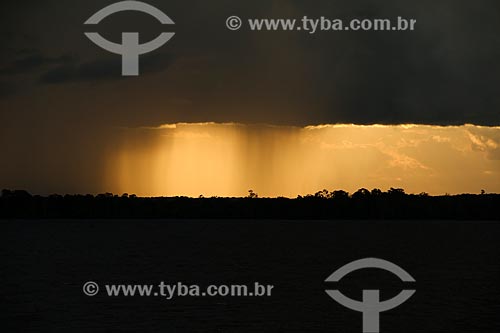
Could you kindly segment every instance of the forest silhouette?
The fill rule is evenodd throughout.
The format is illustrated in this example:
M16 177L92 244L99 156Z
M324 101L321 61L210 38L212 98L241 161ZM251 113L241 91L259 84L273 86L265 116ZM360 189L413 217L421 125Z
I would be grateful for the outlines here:
M476 220L500 220L500 194L470 194L431 196L425 193L417 194L408 194L401 188L392 188L387 191L361 189L351 194L341 190L330 191L324 190L316 193L295 198L259 198L258 194L250 189L247 197L228 198L224 197L197 198L183 197L138 197L132 194L115 195L111 193L92 195L55 195L44 196L34 195L22 190L2 190L0 200L0 219L132 219L140 218L149 219L382 219L437 219Z

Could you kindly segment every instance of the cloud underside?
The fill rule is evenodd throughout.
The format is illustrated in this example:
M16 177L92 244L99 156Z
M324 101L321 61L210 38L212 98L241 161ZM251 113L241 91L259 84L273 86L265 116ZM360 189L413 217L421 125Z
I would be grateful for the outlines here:
M162 27L154 18L131 11L114 15L94 27L111 41L119 42L124 31L138 31L143 41L151 40L165 29L176 33L175 37L159 49L140 57L140 77L133 81L121 78L121 55L111 54L93 43L84 35L84 23L90 15L103 7L102 0L74 1L3 1L0 12L4 51L0 57L0 99L14 99L13 95L20 95L19 100L28 101L39 93L60 95L58 108L71 109L91 94L95 100L105 100L113 91L123 88L104 84L94 85L91 91L77 83L95 83L109 81L122 85L134 82L136 95L123 94L123 105L115 105L125 117L139 113L143 116L133 126L155 123L160 119L155 112L162 108L163 122L230 121L299 125L325 123L390 124L414 123L448 125L474 124L492 126L500 126L500 101L498 90L500 83L500 45L498 41L500 2L495 0L473 1L444 0L440 1L379 1L367 0L351 1L331 0L305 1L262 0L233 2L228 12L227 1L206 1L200 0L168 2L153 0L147 2L171 16L176 25ZM251 18L287 18L300 20L304 15L311 19L388 19L395 20L399 17L418 20L414 31L319 31L313 35L305 31L252 31L245 25L238 32L225 29L225 20L230 15L240 15L244 21ZM174 114L165 108L165 100L191 100L193 107L183 109ZM148 100L153 107L138 110L127 108L137 99ZM165 87L157 95L152 87ZM39 113L26 107L25 113ZM80 92L75 101L69 98ZM160 72L167 75L147 75ZM55 107L48 102L46 108Z

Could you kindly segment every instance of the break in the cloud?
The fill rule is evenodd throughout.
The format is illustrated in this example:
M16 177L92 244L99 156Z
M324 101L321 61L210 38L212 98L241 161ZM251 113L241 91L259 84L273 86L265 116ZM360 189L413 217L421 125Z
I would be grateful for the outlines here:
M197 195L243 196L249 188L264 196L293 196L315 192L324 188L353 191L361 187L386 189L392 187L401 187L412 193L428 192L432 194L457 193L478 193L483 189L489 192L500 192L500 160L498 152L500 141L500 128L471 126L442 127L418 125L382 126L331 125L300 127L201 123L164 125L158 128L124 130L121 149L109 155L106 177L110 189L147 196Z

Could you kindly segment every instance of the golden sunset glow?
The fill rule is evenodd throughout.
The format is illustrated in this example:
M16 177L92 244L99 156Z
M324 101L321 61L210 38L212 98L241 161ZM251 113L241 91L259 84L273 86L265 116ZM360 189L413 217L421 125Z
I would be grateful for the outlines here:
M378 188L385 190L391 187L400 187L411 193L427 192L431 194L478 193L483 189L489 192L500 192L500 127L483 127L470 125L445 127L422 125L407 125L391 126L327 125L303 127L205 123L181 124L166 124L155 128L124 129L122 145L109 159L107 169L108 187L116 193L134 193L140 196L245 196L250 188L262 196L271 197L282 196L293 197L326 189L342 189L352 192L360 188Z

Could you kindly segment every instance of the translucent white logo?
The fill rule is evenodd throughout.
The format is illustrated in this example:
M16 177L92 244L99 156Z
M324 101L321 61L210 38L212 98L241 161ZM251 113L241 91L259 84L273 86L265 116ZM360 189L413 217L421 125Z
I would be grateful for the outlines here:
M175 33L161 33L158 37L151 41L143 44L139 44L139 32L126 32L122 33L122 44L114 43L105 39L97 33L93 32L86 32L85 35L93 42L102 48L108 51L122 56L122 76L139 76L139 55L145 54L155 50L163 45L173 37ZM137 1L123 1L108 6L102 9L90 17L85 23L87 25L96 25L109 15L123 11L138 11L146 13L154 17L163 24L174 24L174 22L164 13L151 5Z
M326 290L327 294L340 304L352 310L362 312L363 316L363 333L377 333L380 331L379 324L379 319L380 313L394 308L400 305L409 299L415 292L415 290L402 290L398 295L391 299L384 301L380 301L380 290L363 290L363 300L359 301L348 298L338 290ZM325 281L328 282L338 282L346 275L357 270L367 268L378 268L386 270L396 275L404 282L415 282L412 276L400 267L390 262L381 259L371 258L366 258L349 263L340 268L329 276Z

